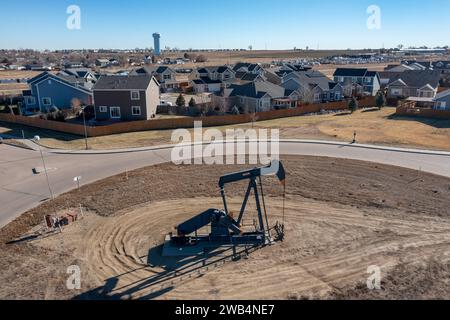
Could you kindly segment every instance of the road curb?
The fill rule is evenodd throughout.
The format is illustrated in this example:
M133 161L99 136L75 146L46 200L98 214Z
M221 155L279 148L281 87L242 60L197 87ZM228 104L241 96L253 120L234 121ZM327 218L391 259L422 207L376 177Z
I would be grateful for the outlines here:
M421 149L401 148L363 144L355 144L335 141L317 140L289 139L280 139L279 143L292 143L309 144L326 145L375 150L404 153L413 154L433 155L450 157L450 152L442 151L437 151ZM44 150L49 153L57 154L89 155L116 154L134 153L139 152L154 151L171 149L176 146L185 146L206 145L210 142L197 142L199 143L183 144L168 144L148 147L112 150L74 150L52 149L45 148ZM241 142L245 140L236 140L232 141L217 141L212 143L226 143ZM271 140L247 140L247 142L260 142L269 141Z

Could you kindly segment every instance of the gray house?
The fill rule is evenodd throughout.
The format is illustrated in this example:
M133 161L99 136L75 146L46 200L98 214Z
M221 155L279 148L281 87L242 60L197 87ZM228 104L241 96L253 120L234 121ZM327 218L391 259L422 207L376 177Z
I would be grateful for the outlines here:
M440 71L436 70L407 70L400 73L391 73L387 87L387 97L393 99L399 99L411 97L429 98L430 100L434 98L437 92L439 86L440 76Z
M378 73L374 71L370 71L364 68L337 68L333 76L334 78L334 82L339 83L344 89L344 96L364 95L375 96L380 89L380 79Z
M450 89L442 92L441 92L435 96L434 101L434 109L439 110L449 110L450 112Z
M133 70L129 75L134 75L153 76L157 80L160 86L161 91L166 92L170 92L178 90L180 88L179 83L176 78L176 72L172 69L166 66L159 66L146 66Z
M156 114L157 106L159 103L159 84L154 77L146 76L118 76L101 76L93 88L95 105L95 116L97 121L121 121L148 120L154 118Z
M339 84L330 80L330 79L320 72L310 70L308 71L292 72L283 76L281 87L299 92L301 101L309 103L317 103L337 101L342 100L344 96L343 87Z
M44 72L29 80L28 79L29 90L23 91L24 102L26 110L39 110L43 112L48 112L52 107L56 107L60 109L66 109L71 108L73 99L77 99L82 105L90 105L93 101L93 95L90 89L92 83L85 80L87 79L66 75L56 75L48 72Z
M232 85L228 88L226 88L219 94L212 95L212 102L215 108L223 112L230 112L236 107L241 113L262 112L274 109L291 108L297 107L299 96L298 92L294 90L290 90L266 81L257 81L241 85Z

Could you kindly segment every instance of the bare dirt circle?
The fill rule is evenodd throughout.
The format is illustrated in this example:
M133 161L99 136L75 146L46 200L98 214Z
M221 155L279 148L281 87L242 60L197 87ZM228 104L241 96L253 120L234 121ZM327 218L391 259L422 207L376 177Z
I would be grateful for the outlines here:
M179 166L164 164L145 168L99 181L58 197L52 204L46 203L28 212L2 230L0 236L4 243L17 239L27 239L33 232L29 225L39 228L44 215L55 208L61 211L72 210L82 204L87 213L82 219L64 228L63 232L2 246L3 258L0 262L5 272L1 277L0 297L50 299L72 298L80 299L245 299L358 298L450 298L450 179L407 169L358 161L317 157L291 157L282 158L287 174L287 191L284 221L286 234L284 242L242 254L235 262L229 249L208 257L163 258L160 251L165 237L178 224L210 208L222 209L217 182L221 175L253 166ZM270 225L282 220L282 190L275 179L266 177L264 187ZM66 289L67 269L71 264L81 266L82 288L76 291ZM231 211L238 211L246 188L245 184L233 184L227 191ZM366 283L371 265L381 269L383 291L368 291ZM244 223L251 223L255 213L255 205L250 205Z
M368 266L376 265L386 271L398 264L413 263L424 260L429 255L450 256L450 222L437 218L406 219L402 218L369 217L363 210L345 206L321 203L296 197L287 197L285 219L287 236L284 242L256 250L236 261L231 261L231 253L226 251L215 257L162 258L160 246L170 227L209 207L221 207L220 198L197 198L174 200L149 204L116 217L101 218L91 224L83 242L87 245L84 249L93 280L100 287L87 293L84 297L134 298L191 299L265 299L299 297L324 297L335 288L366 280ZM277 212L271 216L271 223L281 219L282 203L280 199L268 199L269 212ZM235 207L240 203L235 197L231 202Z

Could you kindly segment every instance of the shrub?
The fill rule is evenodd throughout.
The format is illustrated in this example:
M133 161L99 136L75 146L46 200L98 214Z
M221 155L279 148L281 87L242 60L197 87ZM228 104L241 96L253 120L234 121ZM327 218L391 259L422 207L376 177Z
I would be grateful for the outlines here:
M354 97L352 97L348 104L348 107L352 114L354 112L358 109L358 102L356 98Z
M176 105L180 107L185 106L185 100L182 94L180 94L177 99L176 101Z
M386 99L383 93L382 92L378 92L376 96L375 101L376 106L380 111L386 104Z

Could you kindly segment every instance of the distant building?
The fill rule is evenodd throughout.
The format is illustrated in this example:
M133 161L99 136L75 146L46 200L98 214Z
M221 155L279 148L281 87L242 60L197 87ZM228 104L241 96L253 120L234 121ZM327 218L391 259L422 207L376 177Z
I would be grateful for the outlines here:
M158 56L161 54L160 49L160 35L159 33L155 33L153 34L154 42L154 53L157 57Z

